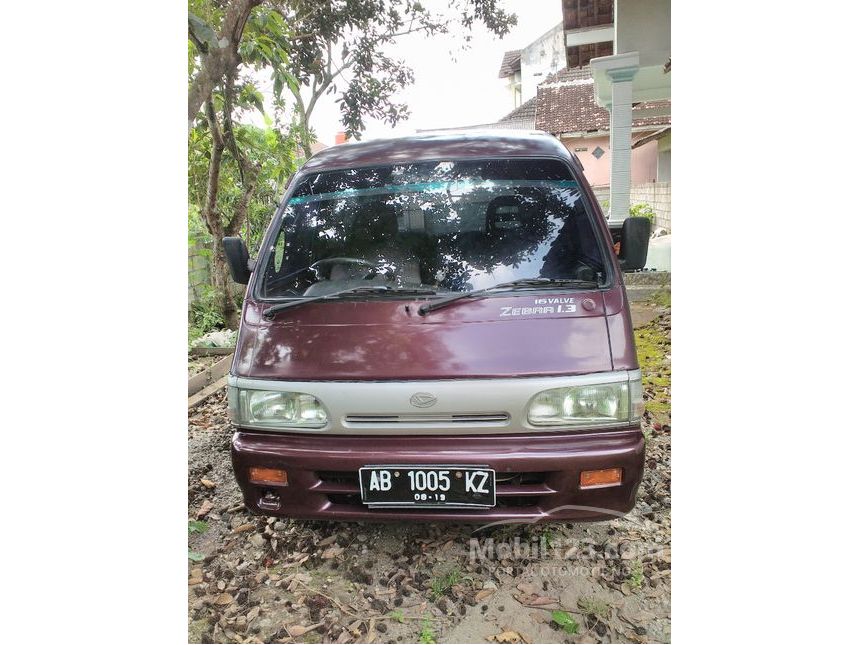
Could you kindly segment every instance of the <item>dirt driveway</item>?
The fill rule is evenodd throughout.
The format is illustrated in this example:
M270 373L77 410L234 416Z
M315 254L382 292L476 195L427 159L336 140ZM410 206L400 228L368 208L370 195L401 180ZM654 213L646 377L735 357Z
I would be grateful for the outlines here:
M635 510L623 518L591 524L556 523L543 525L498 527L476 534L474 525L337 523L290 521L247 514L232 475L229 454L231 432L223 393L210 398L189 419L189 642L352 642L502 642L668 642L670 638L670 317L667 309L657 309L639 320L655 319L636 330L646 392L646 473Z

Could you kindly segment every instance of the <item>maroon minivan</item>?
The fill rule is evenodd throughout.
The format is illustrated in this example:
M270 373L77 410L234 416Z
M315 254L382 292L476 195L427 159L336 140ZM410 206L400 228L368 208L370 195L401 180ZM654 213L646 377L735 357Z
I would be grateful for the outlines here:
M541 132L473 132L430 134L334 146L314 155L292 179L254 261L240 238L225 238L224 245L234 280L248 284L229 382L229 404L235 429L231 456L246 505L252 512L299 518L350 520L452 520L472 522L609 519L631 510L643 472L642 389L622 271L644 267L649 220L629 217L615 231L607 224L576 158L554 137Z

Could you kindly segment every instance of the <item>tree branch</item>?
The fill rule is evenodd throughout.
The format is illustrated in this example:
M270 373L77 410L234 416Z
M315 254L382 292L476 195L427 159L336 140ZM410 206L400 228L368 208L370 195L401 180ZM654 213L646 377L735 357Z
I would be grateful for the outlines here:
M220 131L211 96L205 101L205 111L207 120L212 136L212 148L209 161L206 196L202 215L209 231L217 240L224 236L217 207L221 163L224 147L224 141Z
M235 70L227 73L227 78L225 83L223 111L224 133L225 143L229 148L237 162L241 183L245 185L245 176L243 158L236 143L232 119L233 103L235 88Z
M309 121L317 101L325 92L329 88L333 81L341 75L351 63L351 52L346 56L337 69L333 73L331 70L332 63L331 46L331 42L327 42L327 72L321 80L315 74L312 89L312 94L305 110L303 105L302 114L305 127L309 127ZM412 27L410 21L410 27L405 30L386 35L386 33L371 41L372 43L386 42L402 36L423 31L429 31L430 27L425 25L417 27Z
M190 131L194 119L215 87L229 70L237 68L241 60L237 51L245 25L252 9L261 4L264 0L233 0L228 8L219 33L219 47L211 49L202 55L200 70L192 82L188 92L188 126Z
M298 112L300 122L299 135L299 141L306 159L312 156L311 144L309 135L308 120L308 116L301 92L300 86L291 86L290 90L295 99L295 108Z
M251 162L241 151L236 141L232 120L232 110L235 88L235 71L228 73L227 84L225 85L223 110L224 128L224 140L236 160L239 169L240 181L243 187L243 192L230 219L225 228L225 234L229 236L238 234L247 218L247 212L250 201L256 188L256 180L261 167Z
M331 46L329 43L328 50L328 54L327 71L318 88L315 76L314 89L306 110L303 105L302 112L305 118L306 127L308 126L310 117L318 100L327 90L335 79L340 76L350 63L350 53L345 57L340 66L332 74L331 69Z

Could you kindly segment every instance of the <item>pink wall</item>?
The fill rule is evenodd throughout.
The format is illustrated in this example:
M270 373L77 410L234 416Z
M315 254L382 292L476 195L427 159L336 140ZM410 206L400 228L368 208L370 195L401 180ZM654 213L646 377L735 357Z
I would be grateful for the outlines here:
M592 186L608 185L610 181L611 157L608 135L601 137L561 139L565 146L576 155L583 165L586 178ZM632 169L631 184L654 182L657 178L658 154L658 144L655 140L632 150ZM591 153L598 146L603 149L604 153L599 160ZM634 140L643 136L643 134L635 133ZM577 151L576 148L588 148L584 151Z

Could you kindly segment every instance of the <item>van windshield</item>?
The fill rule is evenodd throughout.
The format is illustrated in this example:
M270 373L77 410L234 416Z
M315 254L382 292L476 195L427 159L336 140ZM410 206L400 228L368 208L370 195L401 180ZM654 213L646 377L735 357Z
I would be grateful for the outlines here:
M559 161L532 159L426 162L328 172L307 176L288 200L275 242L265 253L261 292L264 298L321 296L354 287L383 285L397 289L425 289L439 293L471 291L522 278L600 280L606 272L594 228L583 205L582 191L566 166Z

